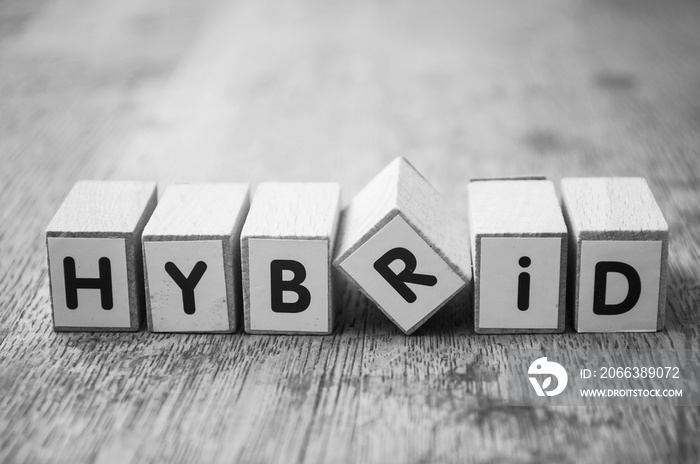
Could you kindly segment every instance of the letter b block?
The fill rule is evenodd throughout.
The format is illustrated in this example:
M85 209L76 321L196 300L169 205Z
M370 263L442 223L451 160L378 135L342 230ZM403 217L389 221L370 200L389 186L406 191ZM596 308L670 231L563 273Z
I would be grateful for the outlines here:
M580 332L655 331L664 328L665 315L668 233L668 226L644 178L571 178L562 180L562 202L570 234L570 248L569 295L573 296L574 320L575 329Z
M373 179L342 212L340 237L333 264L371 300L406 334L411 334L471 280L471 263L467 224L446 207L439 193L404 158L397 158Z
M330 334L333 328L334 319L331 269L330 260L335 242L340 206L340 189L338 184L328 183L265 183L258 186L249 214L241 234L242 272L244 303L245 329L247 333Z
M46 235L54 329L58 331L78 330L133 331L140 329L143 313L143 292L141 240L141 233L156 204L156 183L95 181L79 181L73 188L47 228Z

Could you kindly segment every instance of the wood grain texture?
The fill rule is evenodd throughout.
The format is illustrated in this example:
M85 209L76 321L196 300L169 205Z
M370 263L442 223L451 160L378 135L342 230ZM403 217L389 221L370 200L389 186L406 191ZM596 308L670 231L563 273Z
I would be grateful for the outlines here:
M311 333L330 334L334 327L336 307L333 298L333 276L331 261L336 241L341 203L340 185L336 183L264 183L259 185L241 234L241 258L245 331L252 334L306 334ZM265 294L271 283L266 277L252 284L254 267L264 265L263 275L269 276L270 264L266 257L253 254L253 242L268 240L279 244L289 240L288 250L305 248L294 257L301 262L304 257L313 262L304 262L308 279L303 282L311 292L312 305L316 306L316 296L310 286L318 281L311 276L311 267L321 267L317 274L324 277L322 288L326 293L326 304L312 309L322 312L328 322L321 328L302 323L294 328L281 325L258 327L253 323L252 312L267 312L268 308L259 307L253 300L253 293L261 286ZM322 247L324 256L321 261L306 246L315 242ZM300 314L271 315L276 317L303 318L309 317L310 307ZM272 252L270 258L281 259L293 259L288 256L276 256ZM266 248L273 248L271 244L266 246L261 245L258 255ZM282 251L274 248L276 252Z
M468 187L470 240L473 259L474 281L473 286L475 333L532 333L563 332L565 328L566 306L567 240L567 230L554 186L553 182L540 178L509 179L475 180L470 182ZM481 296L480 285L482 254L481 244L484 237L552 237L561 239L561 253L559 271L558 323L555 329L529 328L525 329L513 328L504 329L480 327Z
M561 181L562 205L570 233L570 277L569 288L573 298L570 305L572 307L575 327L579 327L580 302L581 254L583 242L601 240L639 241L661 241L657 324L655 330L663 330L666 320L665 312L667 297L668 248L669 232L667 223L646 180L642 178L566 178Z
M138 330L141 326L145 309L141 241L142 232L156 205L157 199L156 183L149 182L106 181L79 181L72 188L46 229L47 256L50 252L49 240L53 238L119 238L124 240L126 257L126 275L128 287L128 299L130 318L130 328L110 327L76 327L57 324L54 313L54 330L59 331L84 330ZM50 288L63 284L60 282L51 282Z
M133 235L136 230L141 231L148 220L155 206L156 188L155 183L119 181L79 181L72 188L46 229L50 237L77 237L92 234L96 236L122 236Z
M515 407L504 401L506 349L650 349L697 349L700 342L700 208L700 93L700 4L690 1L551 2L547 1L317 2L308 0L227 2L64 0L57 2L0 2L0 257L0 462L320 462L695 463L699 453L700 409L613 405L608 407ZM406 337L353 288L342 289L336 331L330 336L165 335L148 333L53 333L45 262L44 229L75 181L82 178L213 182L338 181L349 199L399 153L412 162L456 211L466 211L468 178L542 174L555 181L570 176L645 176L669 224L667 323L662 333L576 334L474 336L465 295L447 305L411 337Z
M546 180L528 179L526 180L485 180L471 181L468 188L469 202L469 227L472 240L481 235L508 236L557 234L559 236L568 233L553 182Z
M219 183L210 184L202 183L191 184L171 184L164 191L156 208L143 231L143 240L169 240L184 239L197 240L211 238L222 239L240 231L246 219L250 204L249 184Z
M645 178L616 178L563 178L561 184L562 197L572 234L583 239L636 239L636 233L646 238L647 234L660 234L659 239L667 238L668 225Z
M226 288L226 300L229 316L229 326L219 332L229 333L236 330L242 306L241 272L240 265L240 234L250 206L250 189L248 184L219 183L215 184L196 184L172 184L166 188L155 211L144 229L142 239L144 246L144 273L146 300L146 317L148 329L154 331L148 273L148 259L145 249L145 242L150 241L198 241L209 240L220 241L223 255L223 270ZM209 272L219 272L216 268Z

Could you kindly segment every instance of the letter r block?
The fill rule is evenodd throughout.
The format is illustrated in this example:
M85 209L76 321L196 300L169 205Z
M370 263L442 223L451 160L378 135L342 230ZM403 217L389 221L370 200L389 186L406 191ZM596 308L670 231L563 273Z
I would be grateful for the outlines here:
M334 322L334 304L332 292L332 278L330 260L335 242L340 208L340 186L333 183L265 183L258 186L249 214L241 234L242 271L245 331L254 334L285 333L290 334L331 334Z
M133 331L140 329L143 313L143 290L141 236L144 227L156 205L156 183L100 181L80 181L73 187L47 228L46 235L54 330L59 331L78 330Z
M242 305L240 282L240 233L250 205L248 184L215 183L209 184L173 184L166 189L143 233L144 267L145 275L148 329L153 332L230 333L236 330L239 322Z
M445 205L439 193L404 158L397 158L373 179L342 212L338 246L335 254L334 265L342 274L379 307L381 311L405 333L410 334L416 330L471 280L471 262L467 224Z
M562 180L562 203L570 235L569 258L569 294L572 299L575 329L580 332L654 331L663 329L665 320L666 283L668 243L668 226L645 179L641 178L571 178Z

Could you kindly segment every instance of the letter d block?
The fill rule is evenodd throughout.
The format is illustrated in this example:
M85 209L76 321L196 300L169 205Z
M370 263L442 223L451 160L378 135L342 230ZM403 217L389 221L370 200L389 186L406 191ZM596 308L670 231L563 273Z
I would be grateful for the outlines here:
M340 207L340 186L333 183L264 183L258 187L241 235L242 271L244 303L245 331L254 334L276 333L299 334L331 334L334 322L334 308L332 296L332 281L330 261L334 246Z
M240 233L250 205L248 184L222 184L175 184L167 188L143 233L143 240L148 329L153 332L230 333L236 330L241 306L240 273Z
M334 265L371 300L406 334L411 334L471 280L471 262L467 223L446 207L439 193L404 158L396 158L363 189L342 212L339 239Z
M143 288L141 242L142 231L156 205L156 183L99 181L79 181L73 188L47 228L46 235L54 330L59 331L78 330L133 331L140 329L143 313Z
M668 236L668 226L644 178L571 178L562 180L562 201L570 236L569 294L573 296L574 320L575 329L580 332L657 331L664 327L665 313Z

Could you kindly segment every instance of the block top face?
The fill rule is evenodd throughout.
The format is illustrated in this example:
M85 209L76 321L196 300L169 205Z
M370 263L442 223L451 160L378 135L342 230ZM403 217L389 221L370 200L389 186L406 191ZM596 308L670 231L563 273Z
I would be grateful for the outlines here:
M471 181L468 186L469 200L469 223L473 235L506 235L565 234L567 230L553 183L548 180L539 178L511 180L507 179Z
M340 186L336 183L263 183L258 186L247 218L241 234L245 238L256 237L279 238L286 238L327 239L334 236L337 225L337 221L340 205Z
M79 181L73 187L47 228L47 234L51 236L64 235L75 233L107 233L126 234L133 233L138 227L149 203L156 198L156 184L152 182L110 181Z
M249 185L232 183L205 183L201 184L172 184L165 191L143 232L144 240L148 240L156 237L185 237L189 236L210 237L222 237L231 235L246 214L249 201Z
M344 225L339 236L334 262L338 265L355 251L399 212L405 220L409 223L449 266L467 282L471 280L471 257L468 241L468 227L466 221L448 207L443 197L405 158L397 157L369 182L352 200L342 213Z
M572 233L603 232L629 232L652 231L668 232L668 226L645 178L568 178L561 181L562 196L572 228Z
M397 205L397 199L399 175L402 165L408 163L402 158L396 158L376 175L355 195L350 203L344 208L342 213L344 226L339 234L337 250L338 262L346 258L366 235L368 231L376 227L380 222L394 211Z

